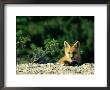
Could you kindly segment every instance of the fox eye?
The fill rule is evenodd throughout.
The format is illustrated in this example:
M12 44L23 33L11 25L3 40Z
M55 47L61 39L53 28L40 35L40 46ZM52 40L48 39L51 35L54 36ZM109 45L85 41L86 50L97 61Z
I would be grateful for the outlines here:
M76 54L76 52L73 52L73 54Z
M67 53L70 54L70 52Z

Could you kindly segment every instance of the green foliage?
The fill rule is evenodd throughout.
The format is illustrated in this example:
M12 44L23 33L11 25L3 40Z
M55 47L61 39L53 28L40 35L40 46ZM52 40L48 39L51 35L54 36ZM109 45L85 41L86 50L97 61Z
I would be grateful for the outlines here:
M33 56L32 57L31 59L33 61L31 62L36 61L37 61L41 58L45 56L45 51L43 51L42 47L36 47L36 45L32 43L31 45L31 49L32 51L28 53Z
M59 52L59 44L57 40L51 39L53 40L49 39L46 39L44 42L45 47L44 45L44 47L47 53L50 53L51 55L55 55L54 54Z
M72 44L76 42L77 40L80 41L81 45L80 48L80 52L84 63L85 62L94 62L94 17L92 16L86 16L88 17L80 16L17 16L16 19L16 47L17 53L16 51L17 57L21 59L19 61L23 62L26 61L37 61L40 63L56 62L57 60L63 56L64 52L64 48L63 44L65 40L70 43Z
M32 55L32 60L31 58L32 62L46 63L50 63L48 62L52 63L57 61L59 54L60 49L59 48L59 44L57 40L51 39L46 39L44 42L44 49L43 51L42 47L36 47L36 45L35 44L31 44L31 48L32 52L30 52L30 55Z
M50 58L50 60L48 60L50 63L55 62L57 61L59 54L60 56L59 50L60 52L59 45L59 44L57 40L51 39L46 39L44 42L45 53L48 55L46 56Z
M26 43L30 41L31 41L30 36L25 33L21 30L19 30L18 32L17 30L16 37L16 44L17 56L22 55L24 55L26 51L25 49L26 47Z

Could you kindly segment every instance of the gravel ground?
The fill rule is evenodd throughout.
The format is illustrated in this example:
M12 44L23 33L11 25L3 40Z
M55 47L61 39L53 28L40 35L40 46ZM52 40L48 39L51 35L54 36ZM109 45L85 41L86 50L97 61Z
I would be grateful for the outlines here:
M30 63L26 64L17 64L16 69L16 73L19 74L73 74L74 75L79 74L83 74L87 75L90 74L94 74L94 64L92 63L86 63L80 66L62 66L64 65L50 63L46 64L39 64L33 63Z

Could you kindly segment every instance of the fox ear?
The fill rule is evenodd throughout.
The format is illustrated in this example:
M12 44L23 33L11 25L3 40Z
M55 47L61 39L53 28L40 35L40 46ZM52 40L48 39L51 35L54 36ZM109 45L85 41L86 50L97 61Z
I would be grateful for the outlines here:
M80 46L80 42L78 41L73 45L77 48Z
M64 41L64 47L66 48L70 48L70 44L69 46L68 42Z

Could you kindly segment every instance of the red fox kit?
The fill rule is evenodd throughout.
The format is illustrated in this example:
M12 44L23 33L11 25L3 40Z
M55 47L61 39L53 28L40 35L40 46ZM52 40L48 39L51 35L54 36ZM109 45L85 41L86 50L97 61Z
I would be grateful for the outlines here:
M80 42L78 41L74 44L71 46L67 43L69 42L64 41L64 46L65 50L64 48L65 52L65 55L57 62L64 65L71 65L74 61L78 63L78 64L81 63L80 55L79 54L79 50Z

